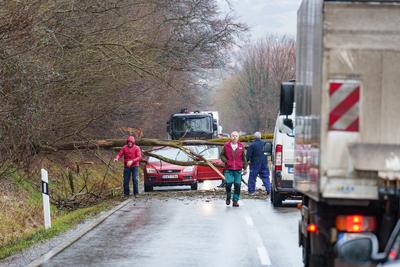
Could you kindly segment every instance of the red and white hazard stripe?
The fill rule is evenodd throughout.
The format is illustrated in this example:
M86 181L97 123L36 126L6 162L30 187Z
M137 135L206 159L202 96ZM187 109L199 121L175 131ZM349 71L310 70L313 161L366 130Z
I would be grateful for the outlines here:
M344 81L339 82L335 81L331 81L329 85L330 102L329 125L329 130L334 131L344 131L355 132L359 131L359 106L360 98L361 82L352 80L350 81Z

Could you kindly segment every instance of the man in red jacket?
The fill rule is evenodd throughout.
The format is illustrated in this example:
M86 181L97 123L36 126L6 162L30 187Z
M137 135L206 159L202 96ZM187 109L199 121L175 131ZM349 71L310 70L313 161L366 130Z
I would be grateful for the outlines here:
M123 175L124 177L123 186L124 194L124 198L128 198L130 193L129 190L129 182L132 175L133 183L133 193L136 198L139 193L138 188L138 175L139 163L141 156L141 151L139 147L135 143L135 139L132 135L127 138L127 145L124 145L114 160L114 161L118 161L122 157L124 157L124 171Z
M238 203L240 196L241 183L242 175L242 169L244 174L246 175L247 163L244 146L239 142L239 133L235 131L231 133L231 140L225 143L220 155L221 160L225 163L224 173L226 184L226 205L230 205L231 197L231 192L232 184L234 185L233 206L235 207L239 207Z

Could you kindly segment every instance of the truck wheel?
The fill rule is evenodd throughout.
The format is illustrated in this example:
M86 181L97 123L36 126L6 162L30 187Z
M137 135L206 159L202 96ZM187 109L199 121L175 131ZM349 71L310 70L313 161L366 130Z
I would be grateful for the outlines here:
M282 205L282 198L279 192L278 192L273 189L272 191L271 189L271 200L274 207L281 207Z
M312 255L311 253L310 246L310 240L303 236L303 238L304 238L302 242L303 244L302 248L302 252L304 267L318 267L322 266L327 267L334 267L334 257L316 255Z
M144 184L144 190L145 192L149 192L153 191L153 186Z
M274 192L274 190L271 186L271 189L270 200L273 205L274 198L273 190Z
M302 248L303 258L304 267L314 267L327 266L322 256L310 255L310 250L308 245L306 244L304 244ZM307 241L306 243L308 243Z
M197 190L198 188L198 184L196 181L196 183L191 185L191 190Z
M310 261L309 263L310 254L309 243L307 239L302 235L301 237L302 239L302 257L304 265L304 267L309 267Z
M309 259L308 261L308 265L305 264L304 266L311 267L321 267L319 266L333 267L333 265L326 262L325 257L316 255L308 255Z

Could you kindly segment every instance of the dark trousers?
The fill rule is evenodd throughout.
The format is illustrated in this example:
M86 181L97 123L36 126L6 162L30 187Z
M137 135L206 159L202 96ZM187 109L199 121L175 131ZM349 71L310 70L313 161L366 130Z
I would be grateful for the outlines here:
M124 194L125 196L129 196L130 192L129 187L129 183L132 176L133 184L133 191L134 195L138 195L138 171L139 167L137 166L135 167L130 167L132 168L126 167L124 167L124 177L123 186Z
M257 164L250 165L250 172L248 180L248 192L251 193L255 192L256 183L256 179L258 175L259 175L265 187L265 188L268 193L270 192L270 187L269 170L267 164L262 162Z
M231 190L233 184L234 188L233 201L238 201L240 198L241 182L242 174L241 170L225 170L224 173L226 183L225 188L226 190L227 200L231 200Z

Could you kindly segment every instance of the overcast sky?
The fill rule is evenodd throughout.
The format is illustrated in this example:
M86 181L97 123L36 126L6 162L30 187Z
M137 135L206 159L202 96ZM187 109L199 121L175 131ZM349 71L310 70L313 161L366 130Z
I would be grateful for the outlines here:
M249 40L254 41L263 38L270 33L290 35L295 38L296 34L297 10L300 4L301 0L228 0L231 6L228 5L227 0L217 0L221 10L224 13L231 11L233 15L239 19L239 21L246 23L250 27L249 36Z

